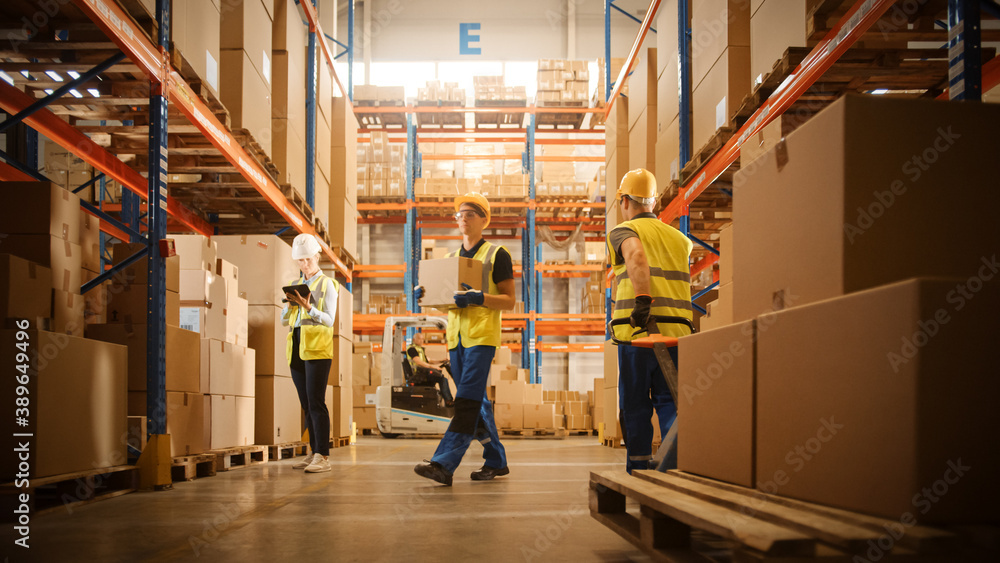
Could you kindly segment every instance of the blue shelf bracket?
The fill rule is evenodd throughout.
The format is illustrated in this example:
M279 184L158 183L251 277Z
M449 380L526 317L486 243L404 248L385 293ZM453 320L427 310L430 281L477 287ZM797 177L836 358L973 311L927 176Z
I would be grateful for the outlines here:
M981 101L982 97L981 11L979 0L948 0L949 56L949 99L954 100Z
M306 104L306 117L307 121L306 136L306 175L305 198L310 207L315 208L316 140L317 100L318 76L319 65L317 63L317 35L311 28L308 34L307 65Z
M404 286L403 290L406 297L407 310L414 313L419 313L419 306L414 294L414 288L418 280L418 268L420 248L420 235L417 231L416 224L416 209L412 205L415 198L414 193L414 179L416 175L415 156L417 152L416 139L416 128L413 122L413 115L408 113L406 117L406 127L407 135L405 156L406 160L405 174L406 186L406 200L409 205L407 210L404 234L404 257L406 268L404 275ZM408 338L412 338L412 334L408 330Z
M536 275L536 210L530 207L526 213L525 235L522 241L522 290L525 313L529 315L525 325L525 330L522 334L522 350L521 357L522 367L529 370L529 382L539 383L539 365L537 347L536 325L531 315L539 310L541 286ZM536 116L531 113L526 133L525 170L529 180L529 200L534 201L536 197L535 172L536 164L535 154L536 148Z

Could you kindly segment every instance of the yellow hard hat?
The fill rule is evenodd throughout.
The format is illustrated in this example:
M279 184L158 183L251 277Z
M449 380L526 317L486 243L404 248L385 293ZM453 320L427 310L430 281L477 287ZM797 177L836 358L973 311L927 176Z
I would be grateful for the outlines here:
M647 170L642 168L638 168L630 171L625 174L616 193L616 200L620 200L623 195L628 195L633 197L642 199L649 198L655 198L657 194L657 186L655 176Z
M485 213L486 223L485 227L489 226L491 219L491 211L489 202L485 196L477 192L470 192L464 195L456 197L454 203L454 207L456 212L460 210L461 205L467 203L475 206L479 208Z

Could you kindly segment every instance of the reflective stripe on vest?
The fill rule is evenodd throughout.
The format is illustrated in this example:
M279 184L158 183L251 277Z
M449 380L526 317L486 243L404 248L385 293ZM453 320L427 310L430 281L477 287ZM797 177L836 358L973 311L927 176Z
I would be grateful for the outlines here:
M689 260L692 244L690 240L674 228L655 218L640 218L624 222L618 226L629 228L637 234L647 258L650 269L650 293L653 298L650 314L660 316L669 316L693 319L691 300ZM609 256L612 261L613 273L617 282L617 288L612 319L630 318L635 302L635 291L624 263L609 245ZM684 336L691 332L686 325L675 323L658 323L659 331L666 336ZM626 324L614 326L614 333L617 340L630 341L636 329Z
M423 347L413 344L412 347L416 349L421 360L426 363L429 363ZM408 358L410 364L414 371L419 367L416 365L414 356Z
M463 347L483 345L499 347L501 340L501 311L483 306L470 305L464 308L449 308L448 318L447 337L448 348L453 349L459 345L459 336ZM493 280L493 268L495 255L502 246L484 242L473 258L483 263L483 274L482 287L485 294L500 295L499 291ZM448 253L448 257L459 257L460 251Z
M290 318L290 331L286 338L286 359L290 362L292 357L293 335L294 329L298 324L300 328L299 351L299 357L303 360L333 359L334 330L332 326L328 327L320 321L316 321L305 311L300 307L296 307L295 315ZM314 296L319 295L314 304L318 310L322 311L325 305L328 289L331 285L335 296L339 294L339 284L336 280L321 274L310 284L310 301L314 301ZM291 281L289 285L305 284L304 278L300 277Z

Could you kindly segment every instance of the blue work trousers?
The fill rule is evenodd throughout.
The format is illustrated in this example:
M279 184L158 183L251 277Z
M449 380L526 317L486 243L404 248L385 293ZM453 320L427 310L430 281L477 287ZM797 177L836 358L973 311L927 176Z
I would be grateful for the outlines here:
M449 351L452 376L456 383L455 415L431 460L438 463L449 473L454 473L473 439L477 439L483 445L485 465L494 468L505 468L507 464L504 448L499 440L491 402L486 397L490 367L496 352L496 346L481 346L463 347L460 340L457 346Z
M619 402L621 422L628 456L626 468L629 473L634 469L649 469L652 458L652 447L653 431L651 419L655 407L657 415L662 439L666 437L671 426L675 421L677 413L676 405L655 355L653 349L622 345L618 347L619 357ZM677 363L677 348L669 348L669 353L676 367Z

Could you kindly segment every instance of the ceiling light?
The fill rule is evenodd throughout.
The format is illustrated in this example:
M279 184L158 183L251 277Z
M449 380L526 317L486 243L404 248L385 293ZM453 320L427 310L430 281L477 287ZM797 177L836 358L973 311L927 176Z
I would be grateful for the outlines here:
M78 98L82 98L83 96L79 91L75 89L71 89L70 92L74 97Z
M71 78L75 79L79 78L80 74L76 72L71 70L67 72L68 74Z
M52 79L57 82L61 82L64 80L63 79L59 74L54 71L45 71L45 74L49 76Z

